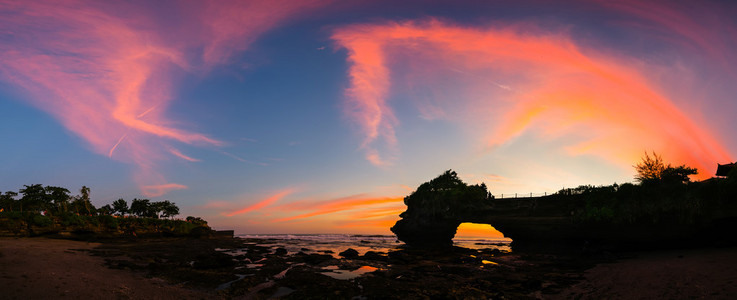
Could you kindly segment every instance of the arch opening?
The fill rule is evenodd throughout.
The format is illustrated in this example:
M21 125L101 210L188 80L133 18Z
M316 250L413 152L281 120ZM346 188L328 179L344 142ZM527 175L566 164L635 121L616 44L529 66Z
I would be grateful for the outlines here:
M456 246L473 249L498 249L502 251L510 252L512 239L505 237L503 233L497 230L489 224L464 222L457 227L455 236L453 238L453 245Z

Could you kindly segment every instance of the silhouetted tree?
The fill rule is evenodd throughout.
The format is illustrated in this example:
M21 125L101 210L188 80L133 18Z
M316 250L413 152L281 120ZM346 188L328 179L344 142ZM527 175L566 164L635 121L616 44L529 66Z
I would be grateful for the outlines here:
M645 151L645 155L642 159L642 161L634 166L637 173L635 179L642 184L659 182L678 183L685 183L690 182L689 176L697 174L697 169L683 165L675 167L669 164L665 165L661 156L654 152L652 157Z
M113 210L112 206L109 204L107 204L97 209L98 214L101 215L111 215Z
M162 209L163 211L164 204L163 202L155 201L156 202L152 202L149 204L147 216L159 219Z
M65 188L52 186L47 186L44 188L54 205L55 211L59 213L64 213L68 211L69 201L71 198L69 190Z
M635 178L638 182L642 183L659 180L663 171L665 170L665 166L663 162L662 157L653 152L653 158L645 151L645 155L642 159L642 161L634 166L637 173Z
M136 198L132 200L129 210L130 214L140 217L152 217L152 215L150 211L150 200L148 199L138 199Z
M690 182L689 175L695 175L698 173L696 168L687 167L683 165L677 167L673 167L668 165L661 175L661 180L665 182L672 182L685 183Z
M18 191L23 195L20 200L20 211L23 212L24 208L28 211L40 211L45 209L50 205L51 199L47 196L45 191L41 184L35 184L31 185L24 185L25 188Z
M91 210L92 205L90 201L90 188L85 186L83 186L80 190L81 197L80 197L86 211L87 215L91 215L92 213L92 208Z
M72 208L75 213L85 215L91 215L96 212L96 208L91 204L90 197L90 188L83 186L80 190L80 195L75 197L71 204L72 204Z
M13 211L17 201L15 198L18 194L18 193L10 191L8 191L4 194L0 193L0 207L4 210L10 211L12 212Z
M161 215L162 217L167 218L175 216L179 214L179 208L173 203L167 200L166 200L162 202L161 203L161 208L160 206L161 211Z
M112 203L112 212L117 214L121 216L124 216L129 210L127 202L124 199L120 198Z

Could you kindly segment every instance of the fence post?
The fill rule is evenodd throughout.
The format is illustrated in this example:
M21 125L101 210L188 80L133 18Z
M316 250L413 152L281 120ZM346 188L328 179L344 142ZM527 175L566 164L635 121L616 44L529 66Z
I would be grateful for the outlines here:
M518 197L516 192L515 195L515 199Z

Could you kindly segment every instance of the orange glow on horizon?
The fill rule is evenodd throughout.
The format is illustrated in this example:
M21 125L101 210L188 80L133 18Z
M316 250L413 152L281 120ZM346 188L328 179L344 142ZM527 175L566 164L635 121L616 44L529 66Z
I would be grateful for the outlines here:
M501 238L505 236L500 232L494 228L490 225L486 224L468 223L462 223L457 229L455 237L482 237Z

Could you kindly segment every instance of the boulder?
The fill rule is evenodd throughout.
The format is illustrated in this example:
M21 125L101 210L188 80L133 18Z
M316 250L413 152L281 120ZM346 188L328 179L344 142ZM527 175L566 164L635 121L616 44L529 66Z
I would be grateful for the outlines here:
M348 249L344 251L339 253L339 255L345 258L355 258L359 256L359 253L355 249L349 248Z
M398 239L404 242L409 246L427 248L440 248L451 247L453 243L452 240L456 233L457 227L462 223L454 219L450 219L430 220L418 218L405 218L398 221L391 229L397 236Z

